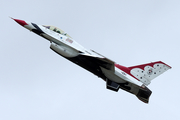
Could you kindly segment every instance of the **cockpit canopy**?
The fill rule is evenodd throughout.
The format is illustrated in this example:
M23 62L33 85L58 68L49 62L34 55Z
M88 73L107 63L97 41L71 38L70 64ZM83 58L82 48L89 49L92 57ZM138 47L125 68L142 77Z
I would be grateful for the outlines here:
M45 27L53 31L66 36L72 38L71 36L70 36L62 30L54 26L50 26L42 25Z

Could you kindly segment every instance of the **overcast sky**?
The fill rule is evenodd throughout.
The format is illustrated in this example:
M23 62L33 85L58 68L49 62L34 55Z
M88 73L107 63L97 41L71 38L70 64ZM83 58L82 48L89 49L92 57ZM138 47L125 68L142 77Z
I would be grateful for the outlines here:
M41 0L1 0L0 9L1 20L0 39L0 120L119 120L135 120L139 119L154 120L180 120L179 110L180 106L180 91L179 87L180 81L179 75L180 63L180 33L180 0L91 0L87 1L83 0L51 0L47 1ZM58 27L65 31L84 47L94 50L122 65L127 66L131 66L160 60L173 67L172 68L152 81L151 85L147 86L153 91L148 105L138 100L135 96L120 89L117 93L106 89L106 83L101 79L89 72L65 59L49 49L50 43L46 40L42 38L22 27L12 20L8 16L29 21L43 25L53 25Z

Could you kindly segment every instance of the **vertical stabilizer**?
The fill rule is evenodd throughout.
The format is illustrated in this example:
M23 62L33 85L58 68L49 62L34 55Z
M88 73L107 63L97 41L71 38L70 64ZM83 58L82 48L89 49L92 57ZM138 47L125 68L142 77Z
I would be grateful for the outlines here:
M149 85L151 82L151 80L160 75L166 71L171 68L170 66L160 61L156 62L154 62L146 64L139 65L130 67L128 67L130 70L130 74L137 79L146 85Z

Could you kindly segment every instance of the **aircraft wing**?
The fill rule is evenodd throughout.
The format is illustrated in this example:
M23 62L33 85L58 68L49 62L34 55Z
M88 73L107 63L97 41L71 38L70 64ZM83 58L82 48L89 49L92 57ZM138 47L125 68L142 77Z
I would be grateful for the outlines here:
M114 65L115 63L109 59L107 58L96 58L100 66L101 66L105 68L114 72L115 70Z
M88 58L89 60L93 61L100 66L108 70L110 70L114 72L115 70L114 65L115 67L114 63L115 65L115 62L103 56L98 53L94 54L90 54L82 53L83 54L79 54L81 55Z

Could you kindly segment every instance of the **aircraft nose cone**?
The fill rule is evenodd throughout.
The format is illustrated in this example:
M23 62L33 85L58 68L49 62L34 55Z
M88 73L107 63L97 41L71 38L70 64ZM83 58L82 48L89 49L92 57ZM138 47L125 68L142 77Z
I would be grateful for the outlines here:
M17 19L11 18L14 20L19 24L22 26L27 25L28 25L25 21Z

